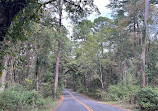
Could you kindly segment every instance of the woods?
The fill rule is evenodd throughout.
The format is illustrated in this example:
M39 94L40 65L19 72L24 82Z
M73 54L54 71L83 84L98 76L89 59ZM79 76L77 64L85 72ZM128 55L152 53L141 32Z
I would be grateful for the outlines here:
M0 3L0 53L1 51L0 60L0 110L7 111L34 111L53 110L52 107L60 97L64 88L68 88L91 97L105 102L114 101L132 104L136 106L132 110L153 111L158 110L158 73L157 75L158 67L158 54L157 21L158 11L157 6L157 1L153 0L110 0L110 2L107 6L111 11L111 18L103 16L98 16L93 20L89 20L87 17L91 14L95 13L100 14L98 7L95 5L93 0L56 0L41 1L35 0L1 0ZM64 21L65 20L71 24L71 28L68 28Z

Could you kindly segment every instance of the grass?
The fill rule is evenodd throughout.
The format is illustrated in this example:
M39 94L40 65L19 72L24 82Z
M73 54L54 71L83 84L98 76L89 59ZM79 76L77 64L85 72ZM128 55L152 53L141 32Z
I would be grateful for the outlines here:
M54 110L59 103L59 101L57 100L55 101L53 101L48 104L44 110L41 111L50 111Z
M45 104L42 108L39 109L37 108L33 110L30 111L53 111L59 103L59 100L54 100L51 98L47 98L47 100Z

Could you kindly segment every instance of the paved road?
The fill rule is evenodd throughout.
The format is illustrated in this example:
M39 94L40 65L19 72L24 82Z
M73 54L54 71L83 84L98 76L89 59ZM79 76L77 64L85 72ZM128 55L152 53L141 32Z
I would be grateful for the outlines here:
M65 89L64 92L64 98L60 105L59 105L55 111L125 111L125 110L114 107L107 105L99 103L96 102L85 98L78 94L69 90Z

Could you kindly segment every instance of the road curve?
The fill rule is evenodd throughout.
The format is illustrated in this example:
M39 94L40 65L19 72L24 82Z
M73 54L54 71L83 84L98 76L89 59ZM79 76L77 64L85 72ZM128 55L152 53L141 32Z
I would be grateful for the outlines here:
M93 101L83 97L75 92L69 91L71 90L64 89L63 94L64 92L64 98L60 105L57 107L55 111L127 111L119 108L118 108L103 104Z

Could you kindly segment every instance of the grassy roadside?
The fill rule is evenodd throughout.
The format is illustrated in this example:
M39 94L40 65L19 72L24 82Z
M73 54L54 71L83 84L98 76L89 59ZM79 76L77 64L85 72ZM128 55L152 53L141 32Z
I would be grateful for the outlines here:
M53 111L59 103L61 101L57 100L53 100L52 98L47 98L47 100L44 105L40 108L36 108L29 111Z
M59 100L54 100L56 101L53 101L45 107L47 108L41 111L53 111L59 103Z
M42 109L39 110L41 111L54 111L58 106L59 104L60 106L60 102L61 103L63 99L63 95L61 95L59 99L54 100L50 98L48 98L47 102L45 104ZM31 111L40 111L37 109L33 110Z

